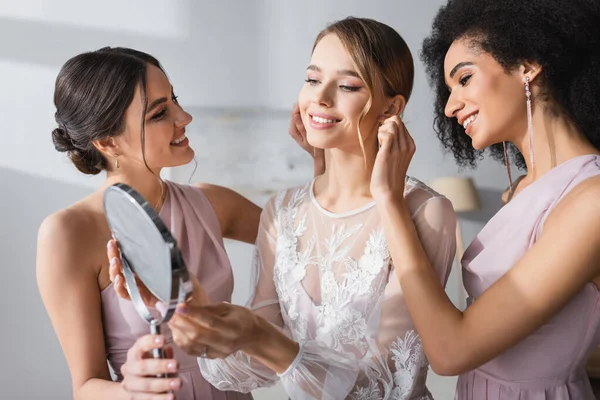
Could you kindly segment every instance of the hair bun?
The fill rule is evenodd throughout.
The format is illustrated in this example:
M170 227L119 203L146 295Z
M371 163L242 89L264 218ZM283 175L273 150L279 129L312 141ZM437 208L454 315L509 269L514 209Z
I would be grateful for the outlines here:
M76 148L72 140L65 129L58 127L52 131L52 138L55 149L60 152L71 152L77 149Z

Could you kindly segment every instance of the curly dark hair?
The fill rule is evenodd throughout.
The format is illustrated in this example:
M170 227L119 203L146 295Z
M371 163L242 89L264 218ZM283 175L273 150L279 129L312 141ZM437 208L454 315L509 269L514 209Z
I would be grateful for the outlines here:
M425 65L429 80L436 93L434 128L444 148L452 152L458 165L474 167L483 157L484 151L475 150L472 146L470 137L465 134L463 127L445 116L444 111L449 95L444 79L444 58L451 44L458 39L468 39L484 51L490 54L508 72L523 62L533 62L542 66L541 79L543 96L549 100L553 110L573 122L596 148L600 148L600 0L448 0L435 17L430 36L424 40L420 56ZM503 147L501 143L490 146L489 152L494 159L504 161ZM525 168L524 158L512 144L510 150L518 168Z

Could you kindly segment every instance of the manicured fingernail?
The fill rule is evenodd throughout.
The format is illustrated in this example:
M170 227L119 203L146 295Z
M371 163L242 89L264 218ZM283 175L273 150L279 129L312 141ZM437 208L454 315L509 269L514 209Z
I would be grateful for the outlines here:
M112 257L110 260L110 267L114 267L115 266L117 261L116 257Z
M154 340L156 344L161 345L163 341L163 340L162 336L157 336Z
M113 281L115 285L119 285L121 282L121 277L120 275L116 275L116 276Z
M177 370L177 366L175 362L169 362L167 366L168 370L171 371L175 371Z
M179 380L172 380L171 382L170 380L169 386L173 389L178 389L180 385L180 384Z
M111 246L112 239L108 241L107 244L107 248L110 248Z

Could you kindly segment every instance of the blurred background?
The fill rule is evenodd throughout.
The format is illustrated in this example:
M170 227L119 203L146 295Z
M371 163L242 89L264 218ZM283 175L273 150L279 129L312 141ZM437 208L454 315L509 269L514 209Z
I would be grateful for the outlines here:
M103 177L79 174L64 154L55 152L51 139L55 109L52 102L55 78L64 61L79 53L107 46L129 46L155 55L165 67L183 107L195 117L187 131L198 163L166 171L163 177L181 182L210 182L234 188L262 206L277 189L306 183L312 176L312 161L287 134L290 111L303 81L314 38L327 24L347 16L372 17L395 28L409 44L417 66L414 92L403 117L418 146L409 174L427 183L446 177L471 177L481 202L478 210L472 207L459 215L464 243L468 243L500 205L500 194L508 184L503 166L491 161L483 162L476 171L459 171L450 155L444 155L432 127L432 95L417 53L443 0L307 0L294 2L277 0L167 0L104 0L100 2L69 0L0 0L0 124L3 142L0 149L0 251L3 273L0 282L0 300L5 312L4 327L0 332L0 399L72 399L70 379L65 359L39 296L35 278L36 232L43 218L90 193L101 184ZM251 246L226 242L236 278L234 301L243 302L248 297ZM456 378L429 375L429 386L436 399L452 399ZM446 290L459 307L465 306L460 277L454 270ZM256 400L271 400L288 398L278 386L255 392Z

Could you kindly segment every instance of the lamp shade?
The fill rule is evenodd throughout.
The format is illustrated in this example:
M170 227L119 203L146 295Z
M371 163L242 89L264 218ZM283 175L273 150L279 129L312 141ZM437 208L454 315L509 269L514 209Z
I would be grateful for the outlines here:
M468 177L443 177L435 179L431 182L430 187L438 193L443 195L449 199L453 205L455 212L461 212L474 211L480 209L480 199L476 188L472 179Z

